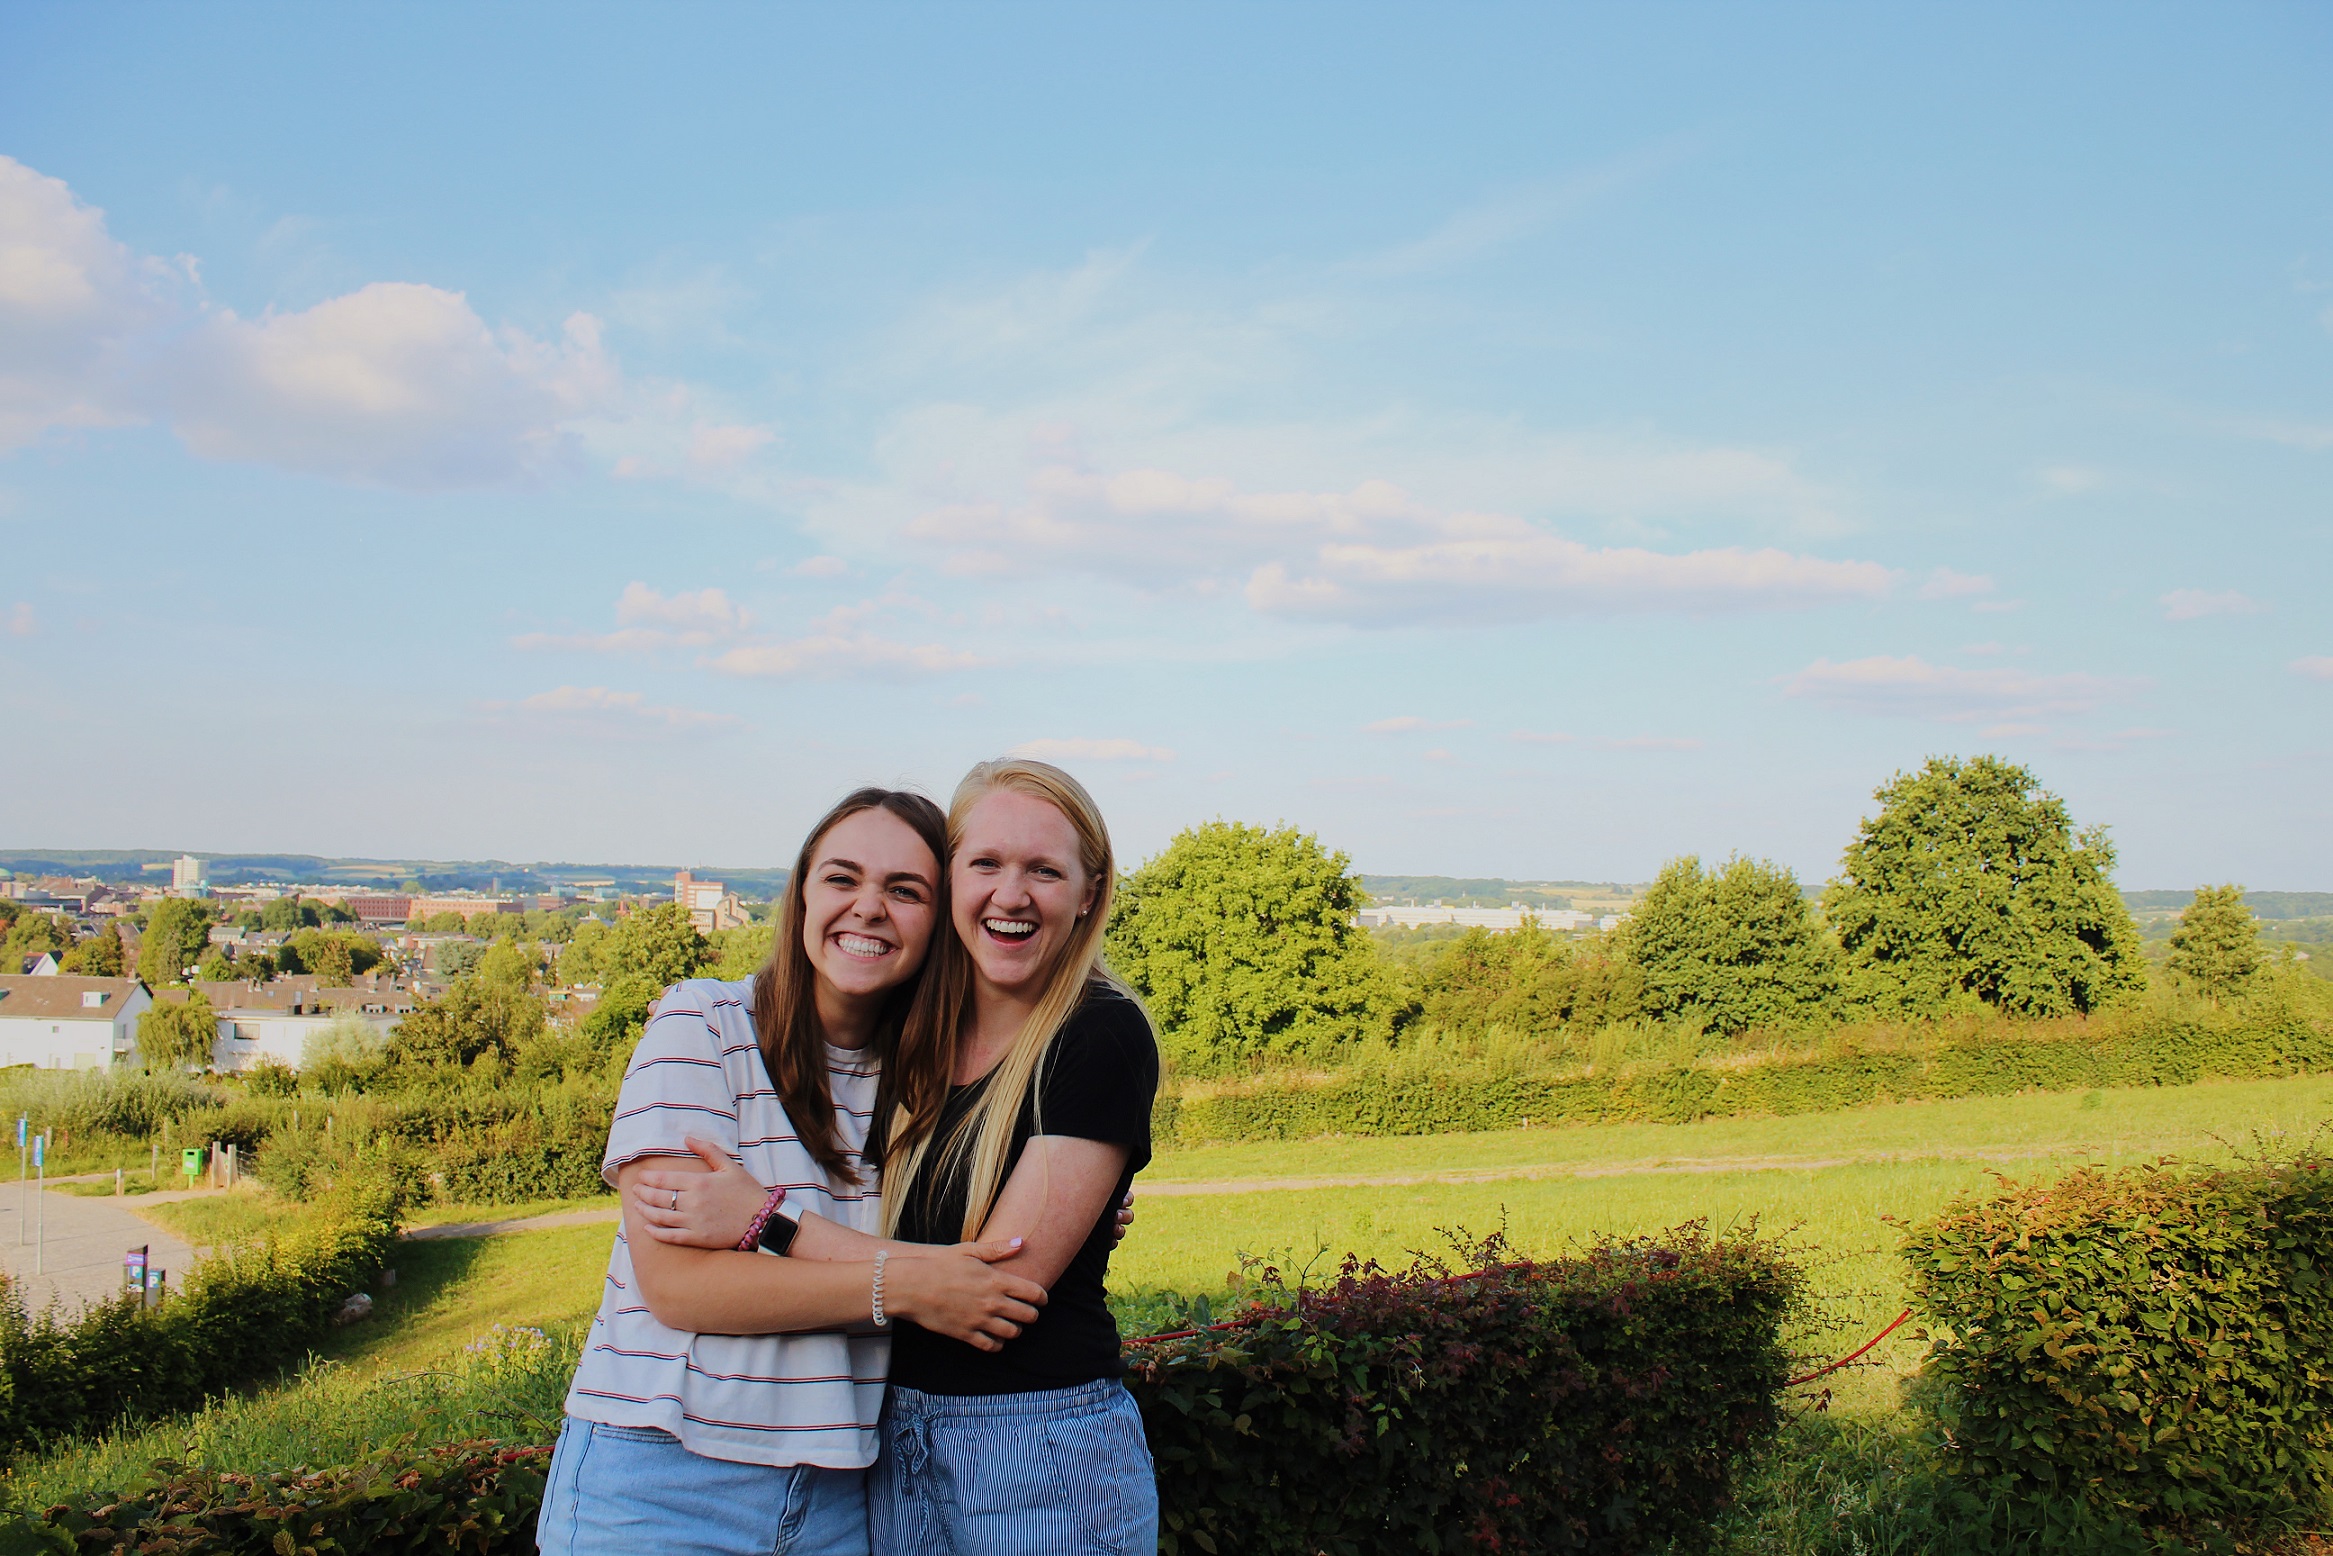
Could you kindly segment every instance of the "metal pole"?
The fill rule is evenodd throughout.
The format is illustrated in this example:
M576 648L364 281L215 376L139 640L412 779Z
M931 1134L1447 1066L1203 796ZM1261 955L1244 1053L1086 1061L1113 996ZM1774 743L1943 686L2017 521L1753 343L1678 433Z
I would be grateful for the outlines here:
M20 1193L19 1246L23 1245L26 1240L26 1220L29 1209L25 1186L29 1170L28 1166L27 1145L28 1115L20 1115L17 1125L17 1136L20 1149Z
M35 1143L33 1155L35 1169L39 1179L38 1189L42 1196L38 1202L38 1230L36 1240L36 1274L43 1273L45 1262L45 1156L48 1137L45 1131Z

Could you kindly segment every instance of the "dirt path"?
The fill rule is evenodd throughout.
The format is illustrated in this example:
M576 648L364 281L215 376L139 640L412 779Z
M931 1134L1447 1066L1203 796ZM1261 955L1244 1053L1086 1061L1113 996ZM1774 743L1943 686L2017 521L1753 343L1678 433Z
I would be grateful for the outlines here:
M30 1308L37 1310L56 1299L69 1311L94 1298L108 1297L122 1288L125 1251L143 1244L149 1248L151 1263L168 1271L173 1288L195 1263L195 1250L178 1237L143 1219L128 1207L187 1195L138 1195L137 1200L79 1196L56 1191L21 1193L12 1186L0 1186L0 1265L18 1282ZM45 1246L35 1247L45 1221Z

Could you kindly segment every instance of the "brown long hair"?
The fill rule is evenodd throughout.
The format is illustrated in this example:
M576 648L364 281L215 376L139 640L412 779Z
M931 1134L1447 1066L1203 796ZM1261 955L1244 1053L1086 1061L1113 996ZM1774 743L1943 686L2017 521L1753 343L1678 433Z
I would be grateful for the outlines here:
M936 1182L965 1173L968 1190L961 1238L976 1238L1003 1185L1006 1163L1023 1100L1037 1087L1054 1039L1095 983L1134 997L1102 961L1102 944L1116 885L1113 847L1099 808L1078 780L1056 766L1022 758L977 763L953 794L947 818L948 869L973 807L993 791L1010 790L1047 801L1065 817L1078 837L1080 864L1097 888L1090 909L1072 931L1026 1024L994 1068L982 1096L944 1141L934 1139L974 994L970 954L954 932L935 937L920 996L903 1021L886 1074L892 1106L877 1109L886 1129L884 1226L894 1234L913 1185L927 1171Z
M807 878L820 842L837 824L861 812L879 808L906 823L933 852L937 870L931 955L944 939L953 939L949 913L946 818L932 799L909 791L862 787L843 798L814 826L802 846L789 879L770 957L755 981L752 1008L761 1053L789 1121L805 1150L833 1177L858 1182L836 1131L826 1042L817 1017L814 970L803 941ZM870 1054L889 1072L899 1030L926 995L932 980L922 971L892 992L878 1018Z

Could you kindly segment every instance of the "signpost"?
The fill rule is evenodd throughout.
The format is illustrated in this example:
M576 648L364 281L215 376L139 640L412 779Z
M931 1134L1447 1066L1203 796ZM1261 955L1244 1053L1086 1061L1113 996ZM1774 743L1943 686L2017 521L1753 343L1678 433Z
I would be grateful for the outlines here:
M36 1236L36 1274L43 1273L45 1257L45 1155L48 1138L46 1131L35 1137L32 1144L32 1159L37 1178L36 1191L42 1196L37 1201L38 1229Z
M128 1250L125 1259L124 1291L130 1293L138 1293L142 1299L146 1284L146 1277L151 1245L142 1245Z
M19 1243L21 1247L26 1240L26 1221L29 1210L26 1185L29 1173L27 1152L28 1132L28 1116L20 1114L17 1124L17 1140L20 1150L20 1200Z

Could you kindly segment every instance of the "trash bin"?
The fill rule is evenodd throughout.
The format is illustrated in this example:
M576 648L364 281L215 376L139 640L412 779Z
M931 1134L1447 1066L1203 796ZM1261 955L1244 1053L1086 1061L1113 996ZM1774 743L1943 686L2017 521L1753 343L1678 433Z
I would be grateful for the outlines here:
M193 1180L200 1176L205 1167L206 1153L205 1149L200 1147L182 1149L182 1171L191 1186Z

